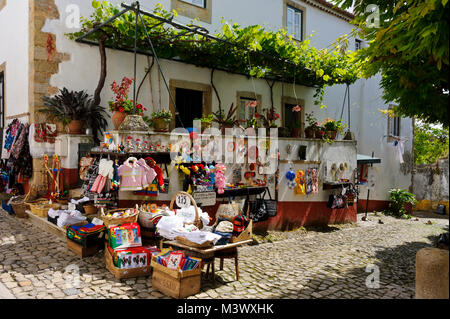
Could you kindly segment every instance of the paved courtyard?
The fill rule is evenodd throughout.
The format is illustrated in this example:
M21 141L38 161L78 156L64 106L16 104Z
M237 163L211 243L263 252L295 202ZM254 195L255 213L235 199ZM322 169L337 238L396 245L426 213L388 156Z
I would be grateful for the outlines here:
M419 249L432 245L436 235L448 229L449 222L448 217L427 213L416 213L412 220L403 220L385 216L369 214L369 221L343 225L334 225L321 229L301 229L285 233L271 232L258 240L258 244L239 248L239 259L240 281L234 281L234 262L226 259L224 270L220 272L216 261L216 284L202 280L202 292L188 298L237 298L241 299L272 298L308 299L313 298L414 298L415 264L415 254ZM151 278L117 280L105 268L103 253L82 260L68 250L65 242L53 235L46 233L30 223L7 215L5 211L0 210L0 298L107 298L142 299L169 298L152 289ZM76 289L66 284L73 283L71 268L75 265L79 270L79 283ZM367 288L366 281L373 286L379 270L379 288Z

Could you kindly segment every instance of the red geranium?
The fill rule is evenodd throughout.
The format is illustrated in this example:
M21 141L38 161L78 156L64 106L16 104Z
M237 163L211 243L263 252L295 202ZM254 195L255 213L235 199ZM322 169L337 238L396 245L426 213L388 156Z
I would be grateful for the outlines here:
M123 113L125 110L123 107L119 107L119 112Z

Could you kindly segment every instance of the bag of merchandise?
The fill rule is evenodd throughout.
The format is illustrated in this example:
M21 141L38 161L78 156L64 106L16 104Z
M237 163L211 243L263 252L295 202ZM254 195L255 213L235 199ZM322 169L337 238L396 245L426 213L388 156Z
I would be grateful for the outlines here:
M140 228L137 223L132 223L130 224L125 224L117 226L113 226L109 228L109 246L115 249L119 248L122 249L126 248L142 246L142 241L141 237Z

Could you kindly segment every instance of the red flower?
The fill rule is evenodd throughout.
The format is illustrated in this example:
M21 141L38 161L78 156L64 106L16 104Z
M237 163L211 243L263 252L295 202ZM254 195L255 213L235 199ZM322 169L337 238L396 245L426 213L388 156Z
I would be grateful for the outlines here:
M321 132L320 130L320 134L323 135L326 133L322 130Z
M136 107L139 109L142 109L143 108L142 104L138 104Z
M123 113L125 110L123 107L120 107L119 110L119 112Z
M144 107L144 111L147 111L147 108Z
M256 117L254 118L256 118L260 117L259 116L258 112L257 114L256 112L254 116Z

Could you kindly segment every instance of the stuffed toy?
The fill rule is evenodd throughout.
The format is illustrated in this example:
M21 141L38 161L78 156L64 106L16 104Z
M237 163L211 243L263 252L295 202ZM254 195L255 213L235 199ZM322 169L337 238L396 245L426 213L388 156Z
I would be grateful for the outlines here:
M296 186L296 182L294 180L296 175L292 168L288 171L287 171L285 176L287 180L288 180L287 185L290 189L292 189Z
M226 184L226 180L225 176L226 168L223 164L216 164L215 169L216 169L215 178L215 184L218 189L218 194L222 194L224 193L224 189Z

